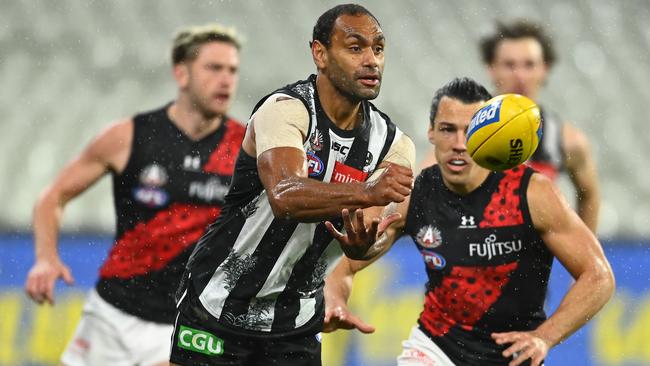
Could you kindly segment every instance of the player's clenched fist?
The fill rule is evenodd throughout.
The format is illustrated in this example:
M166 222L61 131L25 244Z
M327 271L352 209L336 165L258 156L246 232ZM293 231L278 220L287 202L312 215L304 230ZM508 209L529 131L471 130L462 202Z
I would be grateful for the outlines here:
M374 202L374 206L384 206L392 202L402 202L411 192L414 180L413 171L409 168L394 164L386 163L378 167L385 169L376 180L366 182L367 188L367 193L370 197L370 201Z

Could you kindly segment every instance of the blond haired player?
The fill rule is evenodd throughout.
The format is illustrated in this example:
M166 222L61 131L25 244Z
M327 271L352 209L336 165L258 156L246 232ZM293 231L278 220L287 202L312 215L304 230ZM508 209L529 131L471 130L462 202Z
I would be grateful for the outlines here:
M34 223L36 262L29 273L25 287L30 297L38 303L54 303L54 284L59 277L70 285L73 279L70 269L58 258L57 239L62 212L66 204L108 173L112 175L117 227L115 242L99 272L99 280L87 299L81 320L73 337L62 356L62 363L69 366L84 365L167 365L175 311L174 295L191 249L207 227L219 214L244 134L244 127L226 115L237 86L240 43L233 31L216 25L184 29L176 35L172 50L173 75L178 86L178 98L158 109L116 122L98 135L81 154L69 163L50 186L44 190L35 206Z
M472 116L490 96L482 86L469 79L456 79L437 91L433 99L429 139L436 147L437 164L423 170L417 178L411 195L399 204L392 204L385 213L398 213L402 216L374 243L364 226L362 213L352 220L344 210L346 235L329 226L330 231L343 243L386 252L402 232L411 237L422 256L428 276L423 310L398 359L398 365L534 365L541 365L549 350L586 323L610 298L614 289L614 277L597 239L569 206L548 178L523 165L504 172L493 172L479 166L467 156L466 135ZM325 329L329 331L339 328L359 328L364 331L370 327L348 311L346 303L351 290L352 276L370 262L344 259L327 280ZM547 318L543 308L551 265L555 256L576 280L565 295L558 309Z

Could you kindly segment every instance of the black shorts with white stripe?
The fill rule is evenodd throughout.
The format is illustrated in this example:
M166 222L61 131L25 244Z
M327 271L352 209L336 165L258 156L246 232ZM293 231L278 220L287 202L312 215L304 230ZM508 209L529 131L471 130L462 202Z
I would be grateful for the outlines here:
M248 336L241 334L235 334L231 330L217 324L214 319L202 306L193 290L193 286L189 285L188 290L178 306L179 310L172 339L170 362L185 366L218 366L227 365L248 366L267 365L290 366L321 366L321 351L320 334L280 337L257 335Z

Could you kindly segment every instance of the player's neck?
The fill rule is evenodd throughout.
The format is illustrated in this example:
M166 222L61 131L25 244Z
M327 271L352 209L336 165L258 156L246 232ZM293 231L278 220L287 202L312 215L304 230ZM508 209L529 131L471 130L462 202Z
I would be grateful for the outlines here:
M324 111L336 126L345 130L351 130L358 126L363 120L361 105L361 101L352 101L349 97L342 94L326 77L320 75L317 77L316 84L320 103Z
M460 182L453 179L447 179L443 174L443 181L449 190L459 195L463 196L468 194L479 188L483 184L490 174L490 170L474 167L475 171L470 173L470 177L467 179Z
M207 117L196 108L192 106L190 101L186 101L180 98L168 108L168 115L171 121L192 140L199 140L218 129L221 125L224 119L224 115L218 115Z

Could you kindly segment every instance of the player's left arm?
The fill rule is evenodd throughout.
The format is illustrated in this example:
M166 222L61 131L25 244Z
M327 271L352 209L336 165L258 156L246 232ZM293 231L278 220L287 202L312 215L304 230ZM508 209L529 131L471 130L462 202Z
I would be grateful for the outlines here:
M323 332L330 332L340 329L358 329L364 333L374 333L374 327L365 323L350 311L347 304L351 293L354 274L377 260L391 248L393 244L401 234L404 228L410 200L410 195L403 201L399 203L393 202L384 207L375 206L357 210L351 213L346 208L342 211L345 233L339 232L328 220L325 224L329 232L339 243L345 254L333 271L326 278L324 292L326 309ZM397 164L412 168L415 160L415 148L412 140L403 134L398 140L393 143L382 163ZM378 168L368 180L375 180L381 175L383 168Z
M391 248L395 241L400 237L406 222L406 218L410 197L406 201L399 203L390 203L382 212L381 228L372 234L377 236L368 252L371 253L366 260L354 260L344 256L326 279L324 289L325 305L324 332L332 332L338 329L357 329L365 334L374 332L374 327L366 323L350 311L348 303L351 294L354 275L359 271L376 261ZM340 243L361 242L353 245L364 245L360 236L355 233L369 230L358 225L364 225L362 219L355 223L351 220L347 225L345 234L339 233L331 224L327 224L328 230ZM377 208L363 209L363 215L378 215ZM352 228L355 234L350 235L349 226L357 226ZM373 222L377 221L376 217Z
M578 214L592 232L596 233L600 204L599 186L596 166L588 139L583 132L571 125L565 123L563 133L563 147L565 155L565 165L576 190L577 200L577 210Z
M509 365L514 366L530 358L533 366L540 365L549 349L565 339L582 326L600 310L614 293L614 276L600 244L594 235L570 207L557 188L547 177L535 173L531 179L527 193L530 212L533 223L548 248L569 272L575 280L556 311L534 331L495 333L491 335L497 344L512 344L502 353L506 357L510 357L514 354L518 355Z

